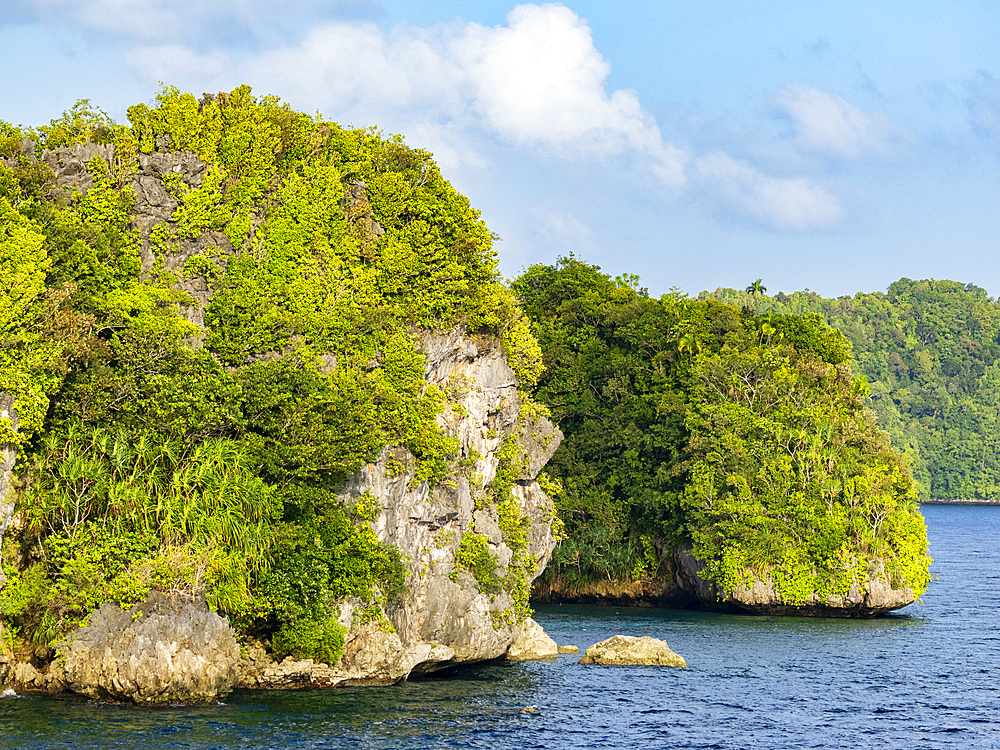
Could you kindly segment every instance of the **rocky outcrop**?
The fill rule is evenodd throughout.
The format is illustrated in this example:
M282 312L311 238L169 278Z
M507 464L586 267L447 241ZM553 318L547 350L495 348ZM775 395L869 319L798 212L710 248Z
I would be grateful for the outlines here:
M543 628L533 619L528 618L520 627L516 633L513 641L506 654L507 659L513 661L539 660L556 658L559 652L559 648L554 640L546 634Z
M155 595L126 611L113 604L105 604L90 616L88 623L61 645L62 658L50 667L46 688L62 687L95 699L130 702L149 705L180 703L204 703L216 700L229 693L236 683L240 651L234 632L225 619L207 609L204 603L178 595L170 597Z
M722 592L713 584L703 579L699 574L705 565L693 556L688 547L676 551L674 557L677 583L681 587L693 593L701 607L727 611L766 615L785 615L835 617L874 617L905 606L915 601L912 589L893 587L881 561L872 561L864 588L855 580L846 596L832 596L824 601L815 591L806 602L787 605L768 575L756 578L749 584L736 587L731 592Z
M686 661L682 657L671 650L666 642L649 636L638 637L622 635L615 635L588 648L583 657L579 660L580 664L665 666L676 667L687 667Z
M781 596L769 576L754 578L751 583L726 593L699 575L706 565L692 555L691 547L669 548L654 542L659 561L656 574L643 579L630 581L602 580L579 584L570 584L557 573L549 571L537 582L532 594L532 601L540 603L574 603L610 606L652 606L700 609L742 614L833 617L874 617L908 605L914 601L913 591L908 588L893 587L881 561L873 561L863 586L855 581L846 596L833 596L823 600L815 591L805 603L789 604Z
M425 378L448 392L452 400L438 420L444 430L456 438L469 469L433 487L416 480L416 463L406 451L388 448L380 459L353 477L339 492L344 503L355 503L368 492L381 503L374 526L380 540L397 547L407 567L408 593L385 609L389 628L353 623L353 603L344 604L341 620L349 629L343 658L334 666L287 659L281 663L260 663L245 670L240 685L259 687L321 687L331 685L389 684L413 675L504 656L522 630L511 590L484 592L472 574L455 562L464 533L471 532L484 536L502 576L516 556L504 536L496 509L485 498L485 488L497 473L500 446L505 439L515 439L522 447L521 473L511 490L521 514L528 520L528 543L524 558L533 561L527 584L544 570L556 541L551 528L553 507L534 479L558 446L563 435L546 420L519 421L520 405L516 378L496 340L470 337L457 331L419 334L419 344L426 357Z
M497 340L454 332L413 332L415 343L426 356L425 379L447 393L450 401L438 419L441 428L458 440L460 472L433 487L417 478L416 460L404 449L390 448L338 490L341 501L353 504L369 493L380 505L374 525L379 540L397 548L406 565L408 593L386 607L383 623L360 623L360 602L345 602L340 619L347 630L343 657L334 666L293 659L275 663L263 651L246 654L235 683L256 687L318 687L331 685L390 684L408 676L506 655L520 628L524 604L510 580L529 585L548 563L555 541L550 524L555 510L534 479L560 443L561 433L544 418L520 419L521 404L516 379ZM196 237L177 236L174 219L180 193L199 188L211 170L192 153L170 152L168 143L161 143L156 153L138 155L138 165L122 166L112 146L88 144L47 151L38 157L56 173L55 191L87 193L96 183L87 165L97 158L105 162L109 176L129 184L136 198L132 222L140 237L142 266L147 272L158 263L178 274L178 287L193 298L184 315L200 327L212 295L210 282L200 273L181 273L193 256L203 256L222 269L233 248L223 233L207 231ZM132 693L140 703L178 694L171 685L140 681L138 675L121 673L122 664L142 659L122 652L113 667L84 667L94 660L84 656L64 678L74 690L119 700ZM527 545L514 548L506 537L496 506L488 500L485 489L497 474L502 447L513 441L519 447L518 472L511 494L527 529ZM471 572L455 562L462 541L471 532L484 541L505 585L485 592ZM346 212L361 232L375 236L384 231L372 217L364 183L352 182L345 193ZM93 622L118 623L125 614L103 607ZM84 649L96 636L80 630L71 649ZM127 630L129 643L152 642L153 635ZM209 693L200 684L192 686L195 701Z

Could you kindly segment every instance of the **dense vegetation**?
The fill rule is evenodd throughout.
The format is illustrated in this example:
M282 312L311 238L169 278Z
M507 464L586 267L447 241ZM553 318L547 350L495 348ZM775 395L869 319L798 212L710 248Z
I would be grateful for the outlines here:
M891 434L894 445L908 455L922 498L975 499L1000 499L1000 306L977 286L948 281L902 279L890 285L886 293L859 293L854 296L828 300L808 291L770 296L723 289L700 295L764 313L795 314L819 313L852 343L857 368L867 379L871 389L870 407L878 416L880 426Z
M271 637L276 651L333 660L344 636L334 617L338 601L354 596L369 604L364 617L381 618L383 604L401 591L403 571L398 552L379 543L368 523L376 509L371 497L344 508L332 490L389 446L408 448L420 480L439 482L455 469L455 444L434 422L448 395L425 382L414 330L462 325L472 332L499 335L522 384L530 388L540 356L509 290L498 279L491 235L470 204L445 181L428 154L370 130L347 130L241 88L200 99L166 87L151 106L134 106L121 126L83 101L50 125L27 131L0 122L0 390L15 394L21 431L0 419L0 440L20 448L18 503L24 522L4 540L3 568L9 580L0 597L6 637L50 645L106 599L132 605L153 589L204 591L209 603L248 631ZM146 155L192 151L209 167L198 183L167 169L160 184L178 203L171 216L140 232L133 181ZM97 155L88 163L90 189L63 191L39 156L43 150L85 143L113 145L110 160ZM202 329L189 320L200 303L182 289L203 278L211 292Z
M135 604L153 590L198 591L243 630L269 639L276 653L336 660L345 635L335 615L346 597L362 601L361 618L382 618L385 603L405 590L399 551L379 543L371 528L376 497L345 507L333 490L392 445L404 449L417 480L437 484L461 468L454 441L436 423L451 394L426 383L415 331L455 326L500 338L531 415L550 409L567 436L541 482L555 496L567 534L553 561L556 571L574 580L644 577L658 565L657 545L688 545L707 565L705 575L725 589L767 573L788 603L843 593L879 559L894 581L922 591L927 581L926 537L910 472L866 407L870 402L931 490L993 492L993 453L973 445L997 418L996 337L996 317L979 289L898 282L885 298L875 295L831 302L807 294L768 298L759 282L748 295L720 289L718 299L650 298L635 277L612 279L577 259L530 268L508 288L499 281L490 233L467 201L445 181L428 154L370 130L347 130L241 88L200 99L166 87L153 104L132 107L123 126L83 101L48 126L23 130L0 122L0 391L15 394L21 429L0 418L0 441L19 448L18 525L5 539L1 563L9 581L0 596L5 638L46 647L74 628L101 601ZM528 612L528 535L511 490L519 472L518 444L511 438L501 448L501 467L478 501L492 504L513 557L505 571L473 528L460 539L455 562L472 573L484 591L508 590L516 618ZM157 180L176 205L167 219L137 219L136 177L155 157L192 151L208 168L197 178L168 168ZM60 188L41 153L80 144L111 146L91 153L85 191ZM978 475L959 462L954 476L943 474L945 445L982 464ZM821 315L844 327L872 387L851 372L851 346Z
M557 551L552 569L572 581L641 578L656 562L653 541L691 545L695 556L707 563L704 575L726 590L760 575L769 574L787 604L802 603L815 591L823 597L844 594L855 581L864 586L871 560L883 560L893 581L921 593L928 582L927 534L917 509L915 483L865 405L868 386L851 372L850 345L817 315L759 315L712 300L690 300L674 294L651 299L634 277L613 279L576 259L562 259L556 266L533 266L513 282L543 350L545 367L538 391L567 436L547 469L563 486L556 500L569 535Z

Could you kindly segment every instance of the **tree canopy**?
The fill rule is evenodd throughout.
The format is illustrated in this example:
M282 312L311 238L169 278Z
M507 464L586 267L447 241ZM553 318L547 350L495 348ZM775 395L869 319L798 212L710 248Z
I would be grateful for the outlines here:
M700 298L724 301L762 313L799 314L816 313L842 331L851 344L856 364L871 386L869 404L878 417L880 426L891 434L894 444L909 458L923 498L968 499L1000 499L1000 307L981 287L952 281L903 279L892 283L886 291L828 300L808 291L755 297L731 289L702 294Z
M533 266L513 282L542 348L546 369L539 382L539 398L549 406L567 436L547 469L563 485L557 501L569 535L554 558L558 573L583 580L638 577L651 562L651 538L664 539L669 546L687 543L707 566L703 574L726 591L756 575L769 574L787 603L803 603L814 590L824 597L844 594L854 582L864 586L871 561L883 560L895 582L921 592L927 584L926 532L915 503L916 487L900 455L894 452L866 406L867 384L852 373L850 344L818 315L753 314L714 300L690 300L674 294L652 299L633 277L612 279L595 268L570 257L553 266Z

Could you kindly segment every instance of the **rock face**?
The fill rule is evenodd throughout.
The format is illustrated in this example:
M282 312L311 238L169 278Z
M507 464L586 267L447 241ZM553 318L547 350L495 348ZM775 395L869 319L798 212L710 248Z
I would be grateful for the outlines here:
M168 176L178 179L186 189L199 188L210 167L191 152L138 154L138 167L131 184L135 200L132 222L140 237L142 265L145 270L153 268L158 259L150 239L154 226L170 220L179 202L164 186L163 177ZM182 309L188 320L200 326L204 324L204 311L211 297L211 291L206 280L198 275L189 276L180 272L191 257L201 254L209 255L223 270L233 250L231 243L224 233L217 231L205 231L198 238L177 238L174 251L164 255L162 260L165 268L176 273L178 278L176 288L190 295L195 304ZM93 186L93 178L87 164L94 158L102 159L113 176L120 166L113 145L84 144L43 151L40 158L55 173L57 189L84 194ZM32 156L35 150L30 142L21 148ZM167 143L159 143L158 147L167 147Z
M213 701L227 694L236 683L240 651L234 632L225 619L207 609L203 603L179 596L153 595L146 601L126 611L113 604L105 604L90 617L89 623L74 634L62 647L64 659L60 668L57 661L49 672L50 688L62 683L67 688L95 699L133 702L140 704L203 703Z
M540 625L529 617L521 626L506 654L506 659L515 661L538 660L556 658L559 652L559 648L554 640L548 636Z
M876 561L871 565L864 589L856 582L845 597L832 597L824 603L816 593L805 603L789 604L784 601L769 577L754 580L751 584L725 594L698 574L706 567L693 556L689 547L669 549L657 546L660 561L657 575L640 581L598 581L579 586L571 586L557 575L548 574L537 584L533 593L533 601L551 603L577 603L622 606L653 606L704 609L743 614L835 617L874 617L908 605L914 601L912 589L892 587L882 563Z
M687 667L686 661L670 649L666 642L648 636L640 637L617 635L593 645L587 649L584 656L578 661L581 664L623 665L645 665L679 667Z
M503 573L516 554L503 537L496 508L483 501L485 486L497 475L499 445L507 438L515 438L524 450L523 469L511 492L529 525L527 555L535 562L528 574L528 584L545 568L556 542L551 526L554 509L534 479L558 446L563 435L545 419L519 424L520 403L515 376L496 342L453 332L422 333L419 344L426 357L425 378L452 393L454 409L446 407L439 421L447 433L458 438L462 457L476 461L469 471L431 488L426 482L414 482L416 466L406 451L387 449L381 459L353 477L339 493L343 502L355 503L367 492L380 500L380 508L374 526L380 540L396 546L407 565L408 593L385 611L394 633L371 623L361 626L353 624L353 602L343 606L341 621L348 626L344 657L335 665L314 664L311 660L258 663L244 669L239 685L268 688L390 684L417 674L505 656L524 628L516 622L515 603L510 591L484 593L470 572L455 563L463 534L471 531L484 536Z
M727 594L721 593L715 585L702 579L698 574L705 565L693 556L689 549L679 549L674 554L676 580L680 587L693 593L701 607L726 611L761 614L833 617L874 617L905 606L914 601L913 591L908 588L893 588L881 562L874 561L870 567L864 593L856 580L845 597L831 597L825 602L814 592L808 601L800 604L786 604L768 576L754 580L750 585L738 587Z

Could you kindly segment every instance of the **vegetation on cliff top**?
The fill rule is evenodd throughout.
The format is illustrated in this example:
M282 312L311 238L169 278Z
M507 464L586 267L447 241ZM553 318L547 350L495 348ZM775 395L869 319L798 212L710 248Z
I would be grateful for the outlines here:
M569 534L556 553L552 569L571 580L642 578L656 562L650 539L662 538L670 545L691 544L695 556L707 563L703 575L726 590L768 574L787 604L805 603L815 590L823 598L845 594L855 582L864 587L871 561L883 561L893 582L922 593L928 581L927 538L911 475L866 407L867 383L852 373L850 345L817 315L758 315L712 300L689 300L678 295L650 298L635 277L612 278L571 257L553 266L533 266L513 282L543 350L546 369L539 383L539 398L548 405L567 436L547 468L563 485L557 503Z
M381 617L380 604L400 591L402 569L397 551L380 546L370 526L372 503L345 509L331 491L388 446L404 446L415 458L418 479L436 483L453 471L455 444L435 424L446 395L426 384L413 330L456 326L499 337L523 386L529 389L540 368L540 355L510 291L499 281L491 236L475 209L444 180L429 154L371 130L348 130L242 88L200 99L166 87L152 106L134 106L121 126L84 101L47 126L27 131L0 123L0 388L14 394L21 419L19 435L0 419L0 441L16 442L21 450L19 504L25 523L5 540L3 563L8 580L0 605L9 633L45 645L70 630L100 601L139 602L150 589L204 589L210 603L246 630L272 637L279 652L333 659L342 637L334 605L348 595L369 602L368 617ZM178 203L167 221L137 222L134 179L150 155L192 152L209 167L196 181L167 168L159 186ZM113 146L110 160L97 155L88 163L89 189L59 189L40 152L87 142ZM202 329L190 321L199 302L187 293L201 279L211 292Z

